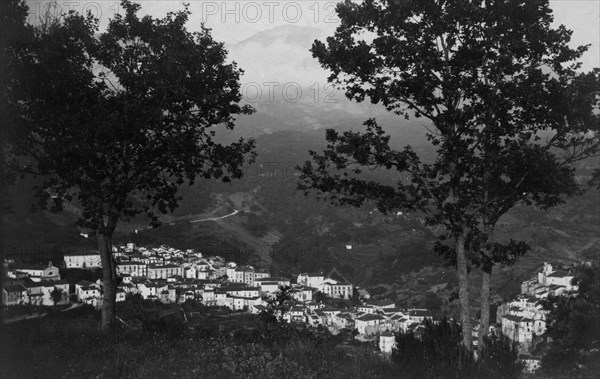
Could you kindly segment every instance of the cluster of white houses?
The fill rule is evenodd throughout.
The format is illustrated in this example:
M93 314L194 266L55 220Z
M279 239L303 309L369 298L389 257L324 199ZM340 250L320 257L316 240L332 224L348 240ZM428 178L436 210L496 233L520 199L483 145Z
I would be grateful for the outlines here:
M513 341L518 343L519 351L524 356L530 355L546 330L547 324L547 318L549 311L543 308L542 299L552 296L568 296L575 293L578 289L576 285L572 283L574 276L570 271L554 268L551 264L546 262L536 276L521 283L521 292L515 298L500 305L497 311L497 319L503 334ZM531 372L539 366L539 360L530 357L526 359Z
M50 262L46 265L30 264L11 264L5 263L4 267L7 285L3 286L2 291L2 306L8 306L26 304L45 306L68 304L71 299L70 283L65 280L61 280L59 269ZM84 302L85 298L77 296L83 283L74 284L76 300Z
M271 277L268 271L248 266L239 266L218 256L205 256L192 249L182 250L164 246L154 248L136 247L133 243L112 248L120 281L118 286L117 301L125 301L127 294L138 294L147 299L168 303L181 303L191 299L201 302L205 305L227 307L233 310L257 313L265 309L269 296L273 296L283 286L289 286L295 303L284 315L284 320L315 326L321 325L333 329L356 329L361 336L381 336L382 350L390 352L393 345L393 332L419 332L426 317L432 317L427 309L398 309L392 301L373 302L353 308L334 308L315 302L313 298L318 291L329 298L348 299L353 298L355 287L340 275L336 276L319 273L303 273L298 275L294 284L289 278ZM11 284L2 289L2 305L7 306L22 304L50 305L63 304L73 301L90 304L99 307L102 303L102 281L69 283L61 279L58 268L51 263L47 266L10 263L5 265L6 272ZM101 266L99 253L95 252L67 253L64 258L65 268L93 269ZM65 295L59 298L51 293L56 290Z

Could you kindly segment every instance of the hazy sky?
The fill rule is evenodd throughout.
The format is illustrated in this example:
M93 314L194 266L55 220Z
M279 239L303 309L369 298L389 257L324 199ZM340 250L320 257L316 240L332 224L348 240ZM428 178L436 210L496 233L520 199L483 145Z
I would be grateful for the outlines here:
M232 44L247 38L259 31L287 24L316 27L330 33L338 23L334 10L336 1L324 0L282 0L278 1L266 0L186 0L192 13L188 27L192 30L198 29L202 22L213 30L213 38ZM586 71L594 67L600 67L600 0L551 0L551 6L555 15L555 25L563 24L573 31L572 45L592 44L583 61L583 67ZM117 0L80 1L76 0L58 0L58 4L64 9L73 9L81 12L90 10L101 19L103 25L119 9ZM143 12L159 17L171 10L182 9L183 0L140 0ZM34 1L28 0L31 9L30 16L35 17L49 2L48 0Z

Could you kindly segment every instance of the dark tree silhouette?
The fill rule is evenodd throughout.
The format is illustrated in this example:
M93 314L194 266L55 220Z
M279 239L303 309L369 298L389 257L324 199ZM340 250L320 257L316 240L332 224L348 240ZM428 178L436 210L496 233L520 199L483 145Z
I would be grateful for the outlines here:
M31 43L33 36L33 28L26 24L28 13L28 8L24 1L18 0L8 0L2 2L2 10L0 26L0 75L2 88L0 94L0 119L2 123L0 130L0 141L2 145L1 165L0 170L1 175L0 196L0 208L7 212L11 211L10 201L8 195L8 186L15 182L17 173L10 169L7 159L11 149L7 143L14 135L14 131L18 130L16 126L18 113L8 97L9 92L18 91L18 88L10 88L15 86L14 79L19 69L12 58L16 51L23 49Z
M63 291L55 287L50 293L50 295L55 305L57 305L63 298L66 294L63 293Z
M289 310L294 301L292 297L292 288L289 286L280 286L273 296L267 299L267 309L261 312L260 318L267 323L283 322L282 321L285 315Z
M511 378L518 377L522 369L522 365L518 361L518 353L507 338L502 336L494 336L485 339L490 348L477 360L465 353L461 343L461 326L456 322L444 318L439 323L434 323L429 319L425 319L423 332L416 336L410 333L396 335L396 347L392 353L392 358L399 366L399 370L403 376L417 378L481 378L485 377L498 378Z
M440 0L366 0L358 4L347 1L337 6L341 24L327 42L315 41L311 51L324 67L333 71L328 80L345 89L347 97L359 101L369 98L373 103L381 103L390 111L405 117L425 118L429 122L427 137L438 153L432 161L425 161L409 146L401 150L391 149L388 137L375 120L367 120L364 133L327 131L328 146L322 154L311 152L313 160L303 166L300 189L318 189L336 204L362 205L366 201L375 201L382 212L402 208L425 213L427 225L443 227L438 239L450 242L446 250L457 269L464 347L472 350L470 323L471 315L468 291L469 260L487 270L495 263L508 261L523 251L503 255L516 245L492 245L491 233L498 217L519 202L549 206L559 203L564 196L576 193L573 162L598 153L598 114L592 111L598 106L599 70L579 75L576 60L586 51L587 47L569 48L570 32L563 27L551 29L552 16L547 0L446 1ZM362 171L364 167L392 170L409 176L409 180L392 184L365 179ZM467 254L475 246L482 246L482 253Z
M95 232L102 261L104 288L102 326L106 331L114 325L115 314L116 278L111 239L118 222L127 221L141 213L149 217L153 226L159 225L158 214L174 210L180 200L177 187L185 183L193 184L197 178L217 178L225 181L242 176L241 165L254 159L253 141L240 140L229 145L222 145L214 140L216 126L233 128L235 115L253 112L249 106L240 106L239 76L241 72L234 63L225 64L226 52L222 44L213 40L208 29L192 33L186 30L189 9L168 13L164 18L138 17L139 5L126 0L121 3L123 11L111 20L106 31L98 35L98 20L71 12L36 30L32 42L21 48L17 46L9 52L13 74L7 93L8 103L18 112L19 120L7 150L13 155L12 164L22 172L34 174L43 180L37 191L41 207L59 212L67 201L80 209L79 225Z

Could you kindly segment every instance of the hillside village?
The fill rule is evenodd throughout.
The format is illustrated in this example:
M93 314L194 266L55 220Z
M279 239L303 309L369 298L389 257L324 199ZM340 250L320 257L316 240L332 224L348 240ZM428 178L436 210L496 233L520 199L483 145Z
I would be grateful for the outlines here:
M530 355L535 352L536 345L543 341L547 326L547 318L549 311L543 307L543 300L551 296L571 296L576 295L578 287L572 283L574 277L569 270L561 269L556 269L552 264L545 262L543 266L534 277L521 283L521 293L512 299L501 304L498 308L496 318L503 334L518 345L519 352L529 371L534 371L540 367L540 357Z
M192 299L209 307L226 307L232 311L258 313L267 310L268 299L274 297L282 287L289 287L294 302L283 316L283 320L293 323L301 323L311 327L327 327L333 334L343 329L353 330L359 340L378 340L381 352L390 353L395 345L394 333L412 333L418 336L424 329L423 323L426 318L436 321L429 309L410 309L397 307L393 300L372 300L366 291L356 288L335 269L326 275L322 273L300 273L293 278L272 277L268 271L225 261L221 256L206 256L192 249L182 250L166 246L147 248L129 243L123 246L113 246L113 253L119 278L117 302L125 301L129 294L139 294L143 299L180 304ZM549 296L570 295L578 290L572 283L573 275L546 262L536 276L522 283L520 295L499 305L496 316L497 324L490 329L499 331L519 345L519 351L531 371L539 367L539 360L530 355L545 334L548 311L542 308L542 300ZM2 305L6 307L23 304L46 306L74 303L91 305L97 308L102 306L102 280L71 283L61 278L59 269L51 262L47 265L36 265L5 261L4 266L7 281L2 290ZM63 264L65 269L96 269L101 267L99 252L66 253ZM339 302L334 306L322 299L357 299L355 306L348 306L348 302ZM473 333L476 338L479 322L474 321Z

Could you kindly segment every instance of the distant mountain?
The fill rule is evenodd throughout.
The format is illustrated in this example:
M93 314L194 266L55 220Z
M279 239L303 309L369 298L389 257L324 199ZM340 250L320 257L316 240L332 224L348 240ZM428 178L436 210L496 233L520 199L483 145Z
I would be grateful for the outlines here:
M320 29L293 25L284 25L260 32L242 41L230 46L226 46L230 53L230 59L235 60L245 72L242 78L243 83L255 82L261 84L268 82L278 82L283 84L293 82L307 87L316 82L324 84L328 75L309 51L315 39L322 39L326 37Z
M387 111L383 106L371 103L367 100L361 103L347 99L342 89L335 88L327 82L328 72L321 67L317 59L313 58L310 49L315 39L324 40L327 36L321 29L292 25L286 25L259 32L240 42L226 47L229 52L229 58L237 62L245 72L242 78L242 93L244 101L255 108L256 113L238 117L235 129L231 131L222 131L218 133L222 140L231 141L243 137L256 137L288 130L299 132L310 132L315 131L324 138L324 132L320 129L331 128L338 130L363 129L362 123L369 118L376 118L390 133L399 146L411 145L421 145L425 143L425 130L420 123L409 122L402 118Z

